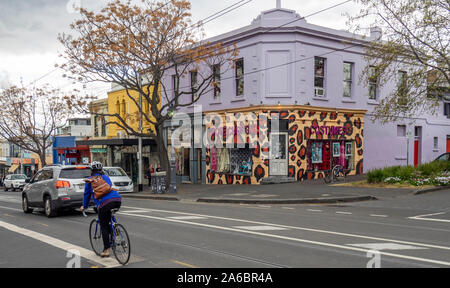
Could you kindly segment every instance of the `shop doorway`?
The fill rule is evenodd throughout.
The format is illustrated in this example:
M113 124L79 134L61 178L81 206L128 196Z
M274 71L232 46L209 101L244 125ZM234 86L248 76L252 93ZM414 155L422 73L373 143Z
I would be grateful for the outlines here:
M287 144L288 138L288 134L285 132L278 133L270 133L270 159L269 172L270 176L287 176L288 172Z
M422 127L420 126L415 126L414 148L414 166L416 167L421 164L421 145L422 131Z
M450 153L450 135L447 135L446 144L446 152L449 153Z

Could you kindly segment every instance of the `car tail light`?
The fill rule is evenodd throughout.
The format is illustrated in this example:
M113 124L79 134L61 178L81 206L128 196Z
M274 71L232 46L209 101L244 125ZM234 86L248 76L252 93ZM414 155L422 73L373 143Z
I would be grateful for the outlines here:
M75 168L75 169L80 170L88 169L88 167L82 166L78 166L76 167Z
M70 183L68 181L58 180L56 183L56 188L58 189L62 188L66 188L70 187Z

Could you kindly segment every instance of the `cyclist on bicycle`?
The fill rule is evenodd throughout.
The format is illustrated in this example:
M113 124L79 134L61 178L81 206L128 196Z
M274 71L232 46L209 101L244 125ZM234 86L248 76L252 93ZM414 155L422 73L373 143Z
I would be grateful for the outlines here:
M104 251L99 255L102 257L110 257L110 237L111 233L109 224L111 217L111 210L116 208L120 208L121 204L121 196L116 190L112 190L107 194L100 199L95 199L92 187L90 183L86 183L85 187L83 205L80 209L83 211L88 208L92 198L98 209L98 216L102 233L102 237L104 246ZM103 167L102 163L94 161L90 166L92 170L91 177L97 176L101 176L103 180L107 183L112 187L112 183L110 178L103 173Z

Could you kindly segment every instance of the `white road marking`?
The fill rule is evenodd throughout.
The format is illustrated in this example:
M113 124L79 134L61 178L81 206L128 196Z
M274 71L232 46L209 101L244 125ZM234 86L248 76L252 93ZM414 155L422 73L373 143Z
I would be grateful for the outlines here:
M352 246L366 248L372 250L378 251L385 250L408 250L427 249L429 248L415 246L398 244L396 243L366 243L362 244L348 244L346 245Z
M21 212L23 210L19 209L13 208L2 206L0 206L1 209L5 209L8 210Z
M321 212L324 210L312 209L307 209L307 211L314 212Z
M166 217L170 219L187 220L192 220L207 219L206 217L194 216L175 216L171 217Z
M371 217L380 217L385 218L389 216L386 215L382 215L374 214L370 214Z
M257 205L258 207L263 208L271 208L271 206L265 205Z
M80 252L80 256L84 258L108 268L117 267L121 266L116 260L111 257L109 258L101 258L92 251L84 248L52 237L47 235L23 228L1 221L0 222L0 227L2 227L13 232L18 233L23 235L45 243L63 250L68 251L72 249L78 250Z
M415 216L411 217L408 217L408 219L417 220L427 221L442 222L450 223L450 220L445 219L431 218L427 218L425 217L431 216L442 215L448 213L446 212L440 212L438 213L428 214Z
M391 242L404 244L409 245L414 245L438 249L446 250L450 250L450 247L428 244L418 243L407 241L397 240L378 237L367 236L363 235L346 233L324 230L303 227L283 225L279 224L270 223L255 221L232 218L216 216L199 214L190 213L174 211L155 209L151 209L141 208L146 210L151 211L175 214L184 215L192 215L210 218L215 219L225 220L248 223L259 225L263 225L281 227L289 229L307 231L327 234L343 236L364 239L386 242ZM131 207L121 206L123 207L136 209L136 207ZM315 210L320 212L323 210ZM128 215L131 216L136 216L134 215ZM307 210L312 210L311 208Z
M129 213L146 213L150 212L145 210L139 209L141 210L128 210L122 212Z
M21 200L16 197L12 196L0 195L0 200L1 202L16 203L21 203Z
M185 224L228 231L245 233L250 234L272 238L280 239L297 242L329 247L354 251L361 252L365 254L370 250L364 248L354 247L342 245L310 240L278 235L264 233L260 232L241 229L227 227L186 221L166 218L144 215L131 214L123 213L118 213L122 215L127 215L132 217L136 217L167 221L184 224ZM450 262L436 260L423 258L404 255L389 253L380 251L380 255L383 255L391 257L412 260L414 261L430 263L439 265L450 266Z
M250 197L266 198L271 197L276 197L279 195L269 194L258 194L254 195L250 195Z
M445 212L440 212L438 213L428 214L415 216L411 217L407 217L411 219L416 218L421 218L431 216L441 215L447 213Z
M286 228L271 226L233 226L234 228L241 229L249 230L254 231L267 231L284 230L289 230Z
M346 212L338 211L334 213L338 214L351 215L353 214L350 212Z
M289 207L282 207L282 209L293 210L295 210L295 208Z

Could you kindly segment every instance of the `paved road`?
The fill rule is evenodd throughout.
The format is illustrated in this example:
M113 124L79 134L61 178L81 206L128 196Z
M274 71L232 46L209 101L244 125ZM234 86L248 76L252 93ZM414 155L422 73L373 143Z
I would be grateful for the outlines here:
M399 197L392 199L337 205L242 205L197 203L189 201L175 201L125 199L118 218L129 232L132 243L132 259L128 267L249 267L358 267L375 266L379 256L381 267L450 267L450 189L422 195ZM73 264L74 255L67 251L73 249L78 250L81 257L81 267L114 267L118 264L112 259L100 259L91 252L87 233L89 224L94 214L84 219L79 212L66 213L56 218L49 219L37 210L32 214L24 214L21 210L19 192L0 192L0 238L4 244L0 249L0 267L65 267Z

